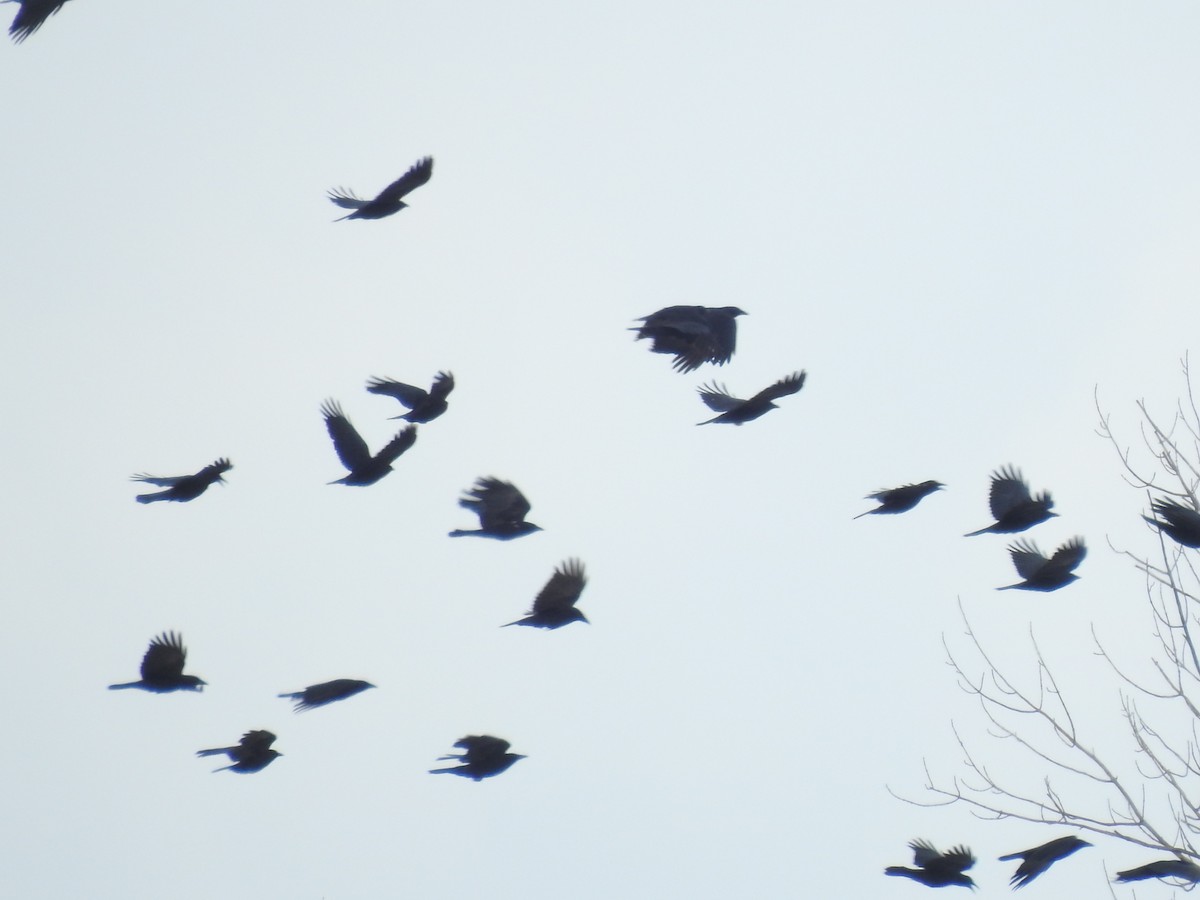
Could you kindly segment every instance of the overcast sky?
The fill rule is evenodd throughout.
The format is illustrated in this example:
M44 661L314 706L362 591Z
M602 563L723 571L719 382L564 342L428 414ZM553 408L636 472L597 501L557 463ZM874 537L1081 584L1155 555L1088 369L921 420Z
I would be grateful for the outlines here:
M540 898L924 897L925 887L881 872L909 860L909 839L972 846L981 898L1007 896L1012 865L994 859L1064 831L903 804L888 789L922 800L925 769L962 774L950 722L987 748L984 721L946 667L942 639L962 644L958 603L1021 673L1030 674L1029 626L1075 688L1094 743L1121 735L1114 684L1091 677L1090 625L1115 638L1149 632L1139 577L1105 545L1153 547L1111 448L1095 435L1094 391L1128 443L1137 443L1136 398L1167 411L1183 387L1178 364L1196 331L1200 265L1200 11L1193 3L971 3L395 2L188 4L76 0L21 45L0 46L4 107L0 361L8 391L1 661L6 689L2 893L25 900ZM1076 584L1049 595L994 591L1015 580L1004 536L961 537L988 523L988 475L1008 463L1054 495L1060 517L1028 533L1048 551L1078 533L1091 548ZM326 484L344 474L322 425L320 402L335 397L374 449L397 431L395 402L363 391L372 374L425 385L442 368L458 379L447 416L427 425L391 475L368 489ZM636 318L673 303L742 307L737 355L728 366L680 376L627 330ZM507 544L445 536L475 521L455 500L481 474L513 480L545 531ZM557 563L579 556L591 578L579 605L592 621L553 632L497 627L522 615ZM107 683L132 680L150 637L182 631L203 694L107 692ZM714 377L743 397L800 368L806 387L745 428L709 425L695 388ZM435 158L433 179L392 219L341 222L325 191L342 184L370 197L425 154ZM498 734L529 758L484 783L426 773L459 736ZM1028 890L1106 894L1105 879L1148 855L1110 841L1059 865ZM222 455L234 461L227 484L188 504L137 505L131 473L190 473ZM194 755L256 727L275 731L283 757L261 773L235 776ZM926 478L949 485L907 515L857 519L868 492ZM379 689L299 716L276 694L337 677L367 678Z

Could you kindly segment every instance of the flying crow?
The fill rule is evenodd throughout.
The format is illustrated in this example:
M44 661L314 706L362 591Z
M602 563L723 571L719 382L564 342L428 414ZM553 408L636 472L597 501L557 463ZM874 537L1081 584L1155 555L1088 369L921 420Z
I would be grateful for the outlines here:
M1191 548L1200 548L1200 514L1190 507L1169 499L1156 499L1151 504L1153 513L1158 519L1142 516L1145 520L1159 529L1181 545Z
M459 502L460 506L470 510L479 517L481 528L473 530L458 529L448 532L450 536L473 535L508 540L542 530L540 526L526 521L525 517L531 509L531 505L521 492L511 482L505 482L493 477L481 477Z
M399 382L389 378L372 377L367 384L367 390L372 393L393 397L411 411L403 415L392 417L415 423L426 423L437 418L446 412L448 406L446 398L455 386L453 375L447 372L438 372L429 391L419 387Z
M962 885L973 889L976 885L971 878L962 873L974 865L975 859L969 849L960 845L943 854L927 841L916 840L908 844L913 851L916 869L898 866L890 866L885 869L885 874L907 877L931 887L941 887L951 885Z
M234 762L230 765L213 770L214 772L228 770L240 773L250 773L260 771L282 754L270 747L277 737L267 730L254 730L246 733L242 736L238 745L198 751L196 755L203 757L225 753Z
M20 7L9 29L9 33L14 42L19 43L35 32L48 18L62 8L67 0L0 0L0 2L17 2Z
M488 735L471 735L458 740L453 746L467 751L462 754L452 754L440 757L441 760L460 760L463 765L429 770L435 774L448 773L470 778L478 782L484 778L502 773L525 756L508 752L510 745L508 741Z
M303 691L278 694L279 697L295 700L295 711L299 712L348 698L367 689L376 687L365 681L353 679L337 679L332 681L309 686Z
M374 484L391 471L393 463L414 444L417 436L417 426L410 424L402 430L373 457L366 443L346 417L338 403L330 399L325 401L321 408L328 432L333 441L336 452L343 465L349 470L349 475L330 483L363 486Z
M1056 590L1069 584L1078 578L1073 572L1087 554L1082 537L1075 537L1060 547L1049 557L1044 556L1032 541L1020 540L1010 546L1009 551L1018 574L1026 580L1018 583L997 588L998 590L1011 589L1032 590L1046 592Z
M336 220L341 221L345 219L380 219L396 213L408 205L402 199L412 191L428 182L432 176L433 157L424 157L412 166L405 174L382 190L374 199L364 200L345 188L338 188L329 192L329 199L339 207L355 211Z
M528 626L549 629L555 629L576 621L589 622L584 614L575 606L586 583L583 564L577 559L569 559L559 566L537 596L531 609L524 618L507 624Z
M157 693L167 693L181 690L202 691L206 682L195 676L183 674L187 652L180 635L174 632L166 632L152 640L142 659L140 670L141 679L134 682L108 685L110 690L135 688Z
M1023 860L1010 880L1013 889L1023 887L1048 869L1053 863L1070 855L1080 849L1093 845L1075 836L1068 836L1055 839L1031 849L999 857L1000 861Z
M1018 470L1010 466L993 473L989 498L990 509L997 522L964 536L973 536L988 532L997 533L1014 533L1023 531L1058 514L1050 511L1054 504L1048 491L1033 496Z
M934 492L944 488L944 484L931 480L916 484L910 484L895 488L883 490L867 495L866 499L873 499L880 503L878 507L855 516L857 518L870 514L897 514L911 510L924 498Z
M639 319L643 324L630 330L638 332L636 340L647 338L652 340L651 352L674 354L673 368L680 372L690 372L707 362L723 365L729 361L736 348L736 317L747 313L736 307L709 308L701 306L671 306Z
M159 501L170 501L187 502L199 497L214 483L226 483L222 474L232 468L231 462L226 458L221 458L193 474L184 476L158 477L142 474L132 475L131 480L168 488L163 491L137 495L136 501L144 504Z
M786 377L759 392L746 401L731 396L723 385L714 384L702 386L699 390L702 401L711 409L720 413L717 417L696 424L725 423L740 425L758 418L777 406L773 401L787 395L797 393L804 385L806 378L806 371L800 371Z

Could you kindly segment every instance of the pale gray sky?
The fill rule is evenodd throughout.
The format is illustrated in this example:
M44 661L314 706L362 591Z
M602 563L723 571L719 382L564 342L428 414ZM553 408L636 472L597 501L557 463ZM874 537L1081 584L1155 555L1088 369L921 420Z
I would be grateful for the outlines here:
M926 887L881 875L915 836L975 849L981 898L1006 896L1012 867L994 858L1061 832L901 804L886 787L920 798L924 763L957 772L951 722L983 741L983 722L946 667L941 635L961 632L957 601L1022 664L1029 623L1070 673L1089 663L1089 622L1115 635L1146 630L1139 579L1104 544L1150 541L1110 449L1094 435L1093 388L1133 442L1135 398L1170 408L1198 316L1200 12L1193 3L520 3L176 4L75 0L23 44L0 47L5 98L2 353L10 426L3 437L7 615L0 639L6 698L3 894L23 898L524 898L922 897ZM1055 496L1061 516L1030 534L1047 550L1080 533L1092 547L1077 584L1050 596L993 590L1014 580L1003 536L961 537L987 523L988 473L1009 462ZM335 397L374 448L395 432L394 403L362 390L370 374L425 384L441 368L457 376L449 414L426 427L392 475L369 489L325 485L343 474L321 422L320 401ZM682 377L625 331L637 316L677 303L745 308L732 364ZM516 481L546 532L508 544L446 538L473 521L454 501L479 475ZM579 605L593 622L548 633L496 627L521 615L557 563L579 556L591 579ZM809 383L768 416L743 428L708 426L694 388L713 377L747 394L799 368ZM149 638L168 628L182 631L204 694L157 696L104 688L133 678ZM435 175L393 219L339 223L325 190L342 184L370 196L428 153ZM456 738L475 731L501 735L530 758L482 784L425 774ZM226 455L229 484L189 504L136 505L130 473L183 474ZM193 751L232 742L249 728L272 729L285 756L258 775L215 774ZM1105 872L1148 861L1133 848L1109 844L1065 862L1031 889L1104 892ZM853 519L872 490L933 477L949 485L906 516ZM368 678L380 689L298 717L276 694L335 677ZM1108 709L1114 689L1078 675L1084 708Z

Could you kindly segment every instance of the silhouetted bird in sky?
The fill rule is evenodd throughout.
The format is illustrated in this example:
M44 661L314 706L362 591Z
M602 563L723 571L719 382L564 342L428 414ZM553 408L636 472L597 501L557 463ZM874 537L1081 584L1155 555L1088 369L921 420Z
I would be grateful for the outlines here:
M484 778L502 773L525 756L508 752L510 745L508 741L488 735L473 735L462 738L453 745L465 750L464 754L450 754L438 758L442 760L460 760L463 765L429 770L434 774L448 773L470 778L478 782Z
M366 200L359 197L351 191L340 187L329 192L329 199L339 207L355 211L336 220L341 221L347 219L380 219L394 214L407 206L403 199L407 194L428 182L432 176L433 157L424 157L412 166L405 174L382 190L374 199Z
M133 682L109 685L109 689L124 689L135 688L158 693L165 693L182 690L201 691L207 683L196 676L183 674L187 652L182 643L181 636L174 632L166 632L152 640L143 657L140 669L141 680Z
M577 559L569 559L557 567L554 573L536 597L532 608L525 618L506 624L528 626L549 629L555 629L576 621L588 622L587 618L575 606L586 583L583 563Z
M345 699L375 686L365 681L353 679L337 679L327 682L309 686L303 691L278 694L282 698L288 698L295 701L295 711L300 712Z
M132 475L131 480L168 488L164 491L137 495L136 501L143 504L159 501L170 501L187 502L199 497L214 483L226 483L222 473L231 470L232 464L227 458L221 458L192 475L165 477L155 477L144 474Z
M270 747L277 737L267 730L254 730L246 733L242 736L238 745L198 751L196 755L202 757L225 754L234 762L230 765L218 768L214 772L228 770L240 773L250 773L260 771L282 754Z
M1023 531L1058 514L1050 511L1054 504L1048 491L1035 496L1030 493L1028 486L1017 469L1009 466L993 473L989 499L991 512L996 522L989 526L969 533L964 536L975 536L986 532L999 533L1014 533Z
M19 43L39 29L44 22L61 8L68 0L0 0L0 2L19 2L20 7L9 29L9 33L14 42Z
M878 501L881 505L874 509L869 510L854 517L855 519L870 514L895 514L905 512L914 508L923 498L936 491L943 489L944 485L937 481L930 480L917 484L910 484L895 488L883 490L867 495L866 499L872 499Z
M804 385L806 378L806 371L800 371L786 377L759 392L747 400L731 397L724 386L715 384L703 386L699 389L701 399L709 408L720 413L717 417L696 424L725 423L739 425L756 419L777 406L773 401L787 395L797 393Z
M1013 589L1032 590L1046 592L1056 590L1078 579L1072 570L1077 567L1086 555L1086 549L1082 537L1075 537L1057 549L1051 557L1045 557L1032 541L1024 540L1018 541L1009 547L1010 555L1019 575L1025 580L1018 583L997 588L998 590Z
M372 377L367 384L367 390L372 393L393 397L411 411L403 415L391 417L415 423L426 423L441 416L447 410L448 406L446 398L455 386L453 375L447 372L438 372L429 391L416 386L399 382L389 378Z
M1159 529L1181 545L1192 548L1200 548L1200 514L1190 507L1169 499L1156 499L1151 504L1153 512L1158 519L1142 516L1145 520Z
M885 874L907 877L931 887L940 887L952 885L962 885L973 889L975 885L974 880L962 873L974 865L976 859L965 846L958 846L943 854L927 841L917 840L909 843L914 855L914 864L920 868L915 869L898 866L890 866L885 869Z
M511 483L492 477L481 477L459 502L459 505L475 513L480 519L480 528L475 530L457 529L449 532L449 536L465 536L470 535L507 540L542 530L540 526L526 521L525 517L531 509L531 505L521 492Z
M344 414L339 404L332 400L326 400L321 409L328 432L333 441L336 452L343 465L349 470L349 475L330 483L363 486L374 484L391 471L393 463L414 444L417 436L417 426L410 424L402 430L373 457L366 443Z
M1080 849L1093 845L1073 835L1055 839L1037 847L999 857L1000 861L1023 860L1009 881L1013 888L1023 887L1048 869L1053 863L1070 855Z
M1200 867L1189 861L1178 859L1170 859L1153 862L1133 869L1117 872L1115 882L1127 882L1145 880L1153 878L1174 878L1195 883L1200 881Z
M647 338L652 340L651 352L674 354L673 369L684 373L692 371L707 362L723 365L729 361L736 348L736 317L747 313L736 307L709 308L701 306L671 306L639 319L643 324L630 330L638 332L636 340Z

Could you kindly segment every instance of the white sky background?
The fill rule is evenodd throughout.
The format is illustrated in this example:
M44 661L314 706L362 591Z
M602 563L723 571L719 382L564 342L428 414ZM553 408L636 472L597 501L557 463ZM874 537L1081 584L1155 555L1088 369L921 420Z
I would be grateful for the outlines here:
M1063 829L977 821L958 809L922 810L893 799L885 786L922 798L922 758L948 776L961 771L949 721L987 747L981 717L946 668L941 635L961 633L956 600L1022 669L1030 621L1097 724L1095 742L1121 739L1112 684L1091 681L1090 623L1115 638L1149 631L1139 579L1104 543L1152 546L1110 447L1095 436L1094 387L1128 441L1137 442L1136 398L1169 411L1196 325L1200 228L1200 10L1190 3L539 3L175 4L78 0L22 45L0 47L5 94L2 363L7 392L3 662L6 711L3 894L23 898L537 898L922 897L926 887L881 875L915 836L975 849L981 898L1007 895L1012 866L994 857L1056 837ZM1092 548L1077 584L1051 595L994 592L1015 579L1002 536L960 537L988 523L988 473L1009 462L1055 496L1062 517L1029 533L1047 550L1080 533ZM457 376L449 414L426 427L392 475L369 489L325 485L342 474L317 408L334 396L375 449L397 430L395 403L362 390L370 374L426 384L439 368ZM637 317L678 302L746 308L732 364L682 377L625 331ZM521 486L546 532L508 544L445 537L475 520L454 501L478 476L495 474ZM581 557L591 579L579 605L594 622L548 633L495 627L520 616L558 562ZM182 631L204 694L160 696L104 689L133 678L149 638L168 628ZM714 376L743 397L801 367L809 384L743 429L709 426L694 388ZM337 223L325 190L342 184L371 196L427 153L435 177L389 220ZM460 735L497 733L530 758L485 783L425 774ZM131 472L189 473L225 454L235 462L227 485L189 504L135 505ZM1105 892L1105 876L1153 857L1111 841L1061 864L1030 889ZM256 776L213 775L194 750L230 743L251 727L275 730L284 757ZM933 477L950 485L907 515L853 520L869 491ZM366 677L380 689L298 717L275 694L336 677Z

